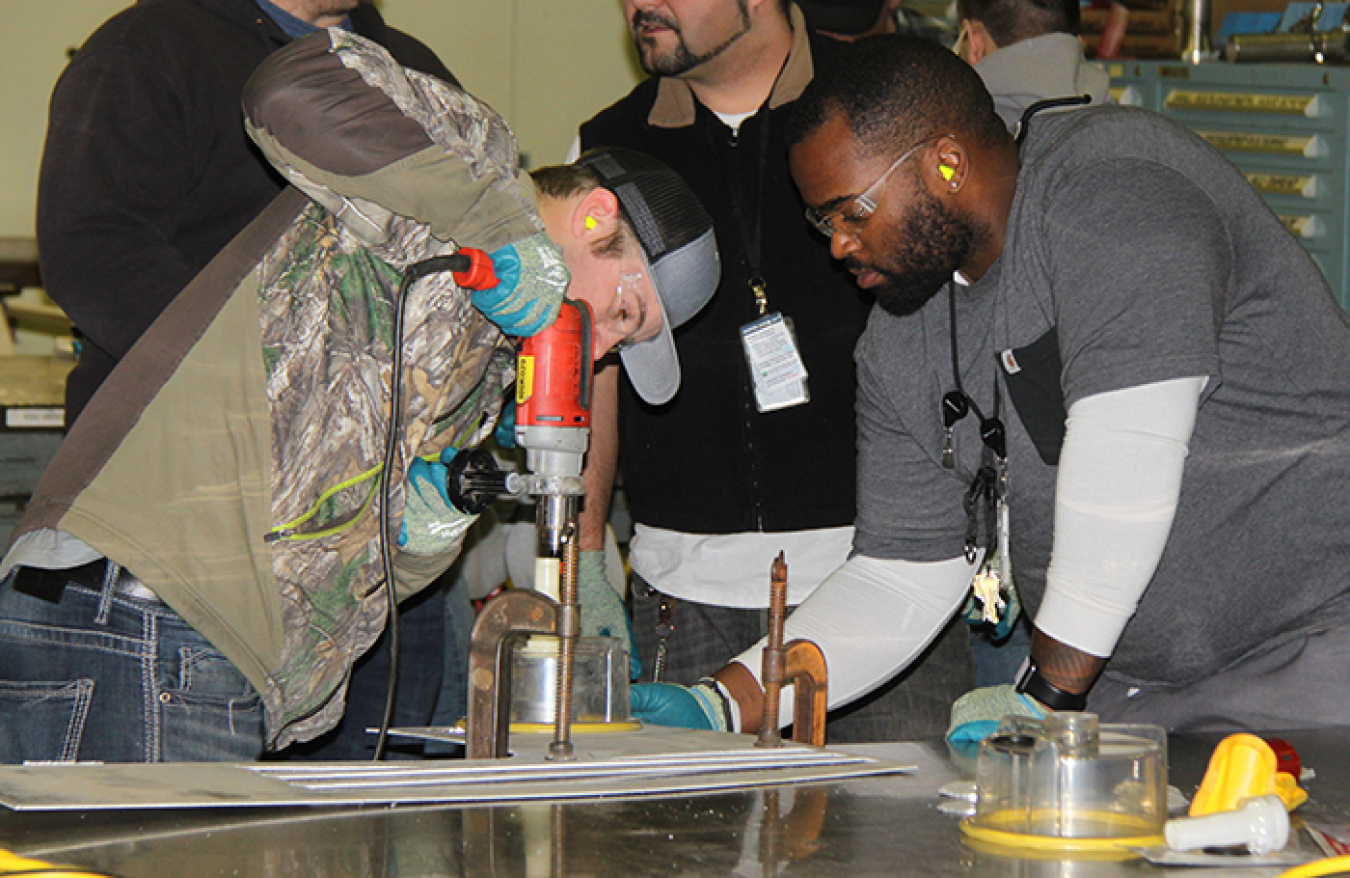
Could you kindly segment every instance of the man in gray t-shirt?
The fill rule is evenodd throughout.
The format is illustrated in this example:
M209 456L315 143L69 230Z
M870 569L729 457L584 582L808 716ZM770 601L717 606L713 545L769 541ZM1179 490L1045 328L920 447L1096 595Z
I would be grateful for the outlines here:
M791 168L813 223L830 237L831 251L878 300L858 349L859 504L854 556L793 613L785 636L813 638L827 654L832 706L905 669L956 609L985 556L1006 556L1036 627L1031 659L1015 686L977 690L959 702L952 721L982 731L1003 713L1091 709L1107 720L1156 722L1175 730L1306 727L1350 724L1350 703L1338 697L1350 657L1350 324L1311 259L1238 172L1201 139L1155 113L1115 105L1031 118L1020 144L1008 136L976 74L947 51L899 36L854 43L802 96L791 137ZM749 731L759 714L758 652L751 651L717 674Z

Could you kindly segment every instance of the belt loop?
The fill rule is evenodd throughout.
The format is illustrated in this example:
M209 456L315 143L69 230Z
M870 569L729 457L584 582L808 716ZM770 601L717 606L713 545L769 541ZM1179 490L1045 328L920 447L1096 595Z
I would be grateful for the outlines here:
M94 622L100 625L106 625L108 621L115 589L120 573L120 567L110 559L107 559L105 566L101 588L99 606Z

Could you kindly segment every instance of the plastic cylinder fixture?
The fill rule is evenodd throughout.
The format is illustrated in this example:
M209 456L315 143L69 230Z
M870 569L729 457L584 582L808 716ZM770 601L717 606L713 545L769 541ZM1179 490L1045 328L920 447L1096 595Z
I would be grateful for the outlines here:
M571 698L573 730L579 732L608 731L630 731L641 727L630 717L628 661L622 641L608 637L579 637L575 641ZM511 728L513 732L549 732L556 718L556 685L559 657L559 638L546 635L534 635L516 648L512 655Z
M1110 852L1161 845L1167 813L1167 754L1165 729L1149 725L1101 725L1094 713L1058 712L1041 719L1005 716L995 733L981 742L977 765L977 799L975 815L962 823L962 831L971 838L994 846L1062 852Z

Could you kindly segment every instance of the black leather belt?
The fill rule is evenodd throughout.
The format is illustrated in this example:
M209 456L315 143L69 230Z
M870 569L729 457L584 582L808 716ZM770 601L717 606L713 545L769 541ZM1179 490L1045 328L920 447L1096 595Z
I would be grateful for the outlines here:
M103 591L109 562L106 558L72 568L54 569L20 566L16 570L13 586L16 591L53 603L59 603L67 583L75 583L96 592ZM155 593L128 571L120 568L116 580L112 586L113 594L154 602L160 602Z

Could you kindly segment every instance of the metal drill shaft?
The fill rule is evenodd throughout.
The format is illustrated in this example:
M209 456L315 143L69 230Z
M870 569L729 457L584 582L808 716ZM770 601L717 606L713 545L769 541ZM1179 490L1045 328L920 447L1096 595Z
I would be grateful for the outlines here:
M577 600L578 552L574 522L569 522L563 531L560 585L559 626L559 656L557 668L554 740L550 743L548 759L553 760L570 760L574 758L570 737L573 670L576 639L579 632L579 606Z

